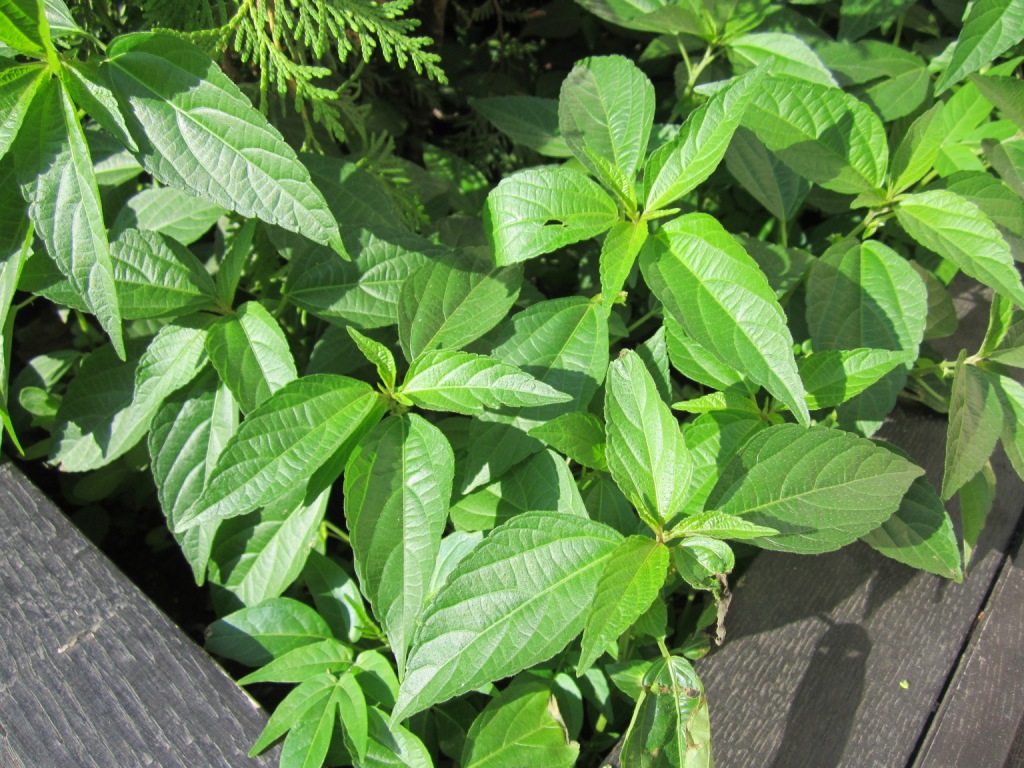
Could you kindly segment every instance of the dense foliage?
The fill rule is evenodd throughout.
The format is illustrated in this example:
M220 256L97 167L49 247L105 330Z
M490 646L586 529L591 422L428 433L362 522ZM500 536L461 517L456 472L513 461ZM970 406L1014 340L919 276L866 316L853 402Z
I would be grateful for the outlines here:
M2 409L8 452L61 469L70 502L127 510L155 495L197 583L208 582L218 619L206 632L209 651L255 669L240 682L290 684L253 753L283 738L282 766L595 766L611 753L624 766L710 766L712 716L693 662L723 639L735 545L815 555L861 540L900 562L960 581L995 492L989 458L999 442L1024 476L1024 390L1009 369L1024 366L1024 291L1015 261L1024 257L1024 85L1018 77L1024 16L1022 0L928 1L581 0L531 8L433 3L423 36L407 0L83 2L0 0L0 298ZM944 477L935 489L908 455L874 436L901 396L950 414ZM960 271L995 291L987 334L979 347L945 360L928 343L957 329L948 284ZM955 527L943 504L958 495L962 521Z

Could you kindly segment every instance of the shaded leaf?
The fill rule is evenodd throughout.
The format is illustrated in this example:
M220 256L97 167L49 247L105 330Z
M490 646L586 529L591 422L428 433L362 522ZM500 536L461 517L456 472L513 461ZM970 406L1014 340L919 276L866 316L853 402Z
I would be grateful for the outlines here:
M778 425L764 430L750 438L726 467L708 499L708 507L778 530L780 534L752 539L755 544L765 548L809 554L835 550L874 529L894 513L914 479L922 475L924 470L874 443L845 432L821 427L803 428L797 425Z

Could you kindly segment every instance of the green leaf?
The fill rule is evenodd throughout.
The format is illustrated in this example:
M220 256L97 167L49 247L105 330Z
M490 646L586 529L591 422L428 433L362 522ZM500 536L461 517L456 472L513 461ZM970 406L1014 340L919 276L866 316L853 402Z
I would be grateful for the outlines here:
M878 528L860 538L881 553L903 564L961 582L963 577L960 561L959 547L952 523L936 491L926 478L918 477L910 487L895 513Z
M197 258L184 246L157 233L130 229L122 231L110 244L114 278L122 317L127 320L173 317L213 308L216 292L213 281Z
M244 527L226 537L218 536L212 554L211 579L231 592L245 605L251 606L281 595L300 576L326 511L327 493L323 493L308 503L303 499L304 491L301 487L257 513L254 525Z
M753 96L764 81L764 70L759 69L736 80L689 115L674 141L653 152L644 170L645 206L650 211L661 209L674 202L706 180L718 166L725 154L734 132L738 127Z
M549 451L541 451L520 462L493 482L465 496L452 506L452 523L461 531L489 530L501 524L513 516L527 512L558 512L586 517L587 513L571 471L562 459Z
M703 686L689 662L683 658L673 657L654 661L643 677L641 692L632 719L624 737L620 758L624 765L648 768L711 768L711 744L706 699Z
M949 410L949 420L941 495L944 500L950 499L962 485L979 473L988 461L999 439L1003 421L1003 412L998 394L989 374L973 365L965 363L965 353L961 352L954 375Z
M974 74L970 78L972 83L979 89L986 99L993 103L1006 117L1014 121L1020 128L1024 128L1024 84L1016 77L983 76Z
M807 320L815 351L868 349L902 351L915 356L924 334L927 311L927 290L921 278L906 260L887 246L872 240L861 242L854 239L845 239L829 248L812 267L807 283Z
M773 77L765 80L755 93L744 114L743 125L755 133L777 157L806 179L836 192L855 194L879 189L883 184L888 161L888 147L883 124L870 108L842 90L789 77Z
M258 605L240 609L212 623L206 631L206 648L209 652L249 666L264 666L274 659L302 646L322 641L331 637L329 627L313 608L290 598L278 597Z
M344 377L323 374L303 377L284 386L251 413L225 447L210 475L202 496L181 515L175 530L182 531L210 520L234 517L270 502L308 479L343 447L352 445L380 419L386 409L377 393L367 384Z
M237 212L296 232L345 254L336 222L319 190L313 185L309 173L286 142L211 59L197 47L180 38L157 32L118 40L110 45L110 57L103 66L126 119L127 127L140 149L139 161L157 180Z
M867 33L895 19L909 7L914 4L914 0L843 0L840 11L839 39L843 41L855 40L863 36Z
M376 230L360 234L359 248L351 262L342 261L327 249L317 248L300 251L290 262L284 295L298 307L328 321L350 323L363 330L396 324L398 320L398 306L401 287L408 277L433 257L440 256L442 250L419 236L398 230Z
M161 507L167 519L168 528L173 532L179 518L201 495L206 480L226 442L238 428L238 408L229 390L219 382L214 372L210 370L196 380L192 386L168 397L155 413L151 425L148 443L151 469ZM198 525L183 533L174 535L191 567L197 583L201 584L205 574L217 526L216 521L209 525Z
M712 510L686 517L669 531L668 536L672 538L698 536L706 538L743 540L778 533L777 530L753 523L743 518Z
M383 384L388 391L394 390L397 377L397 369L394 357L390 349L386 346L364 335L351 326L347 326L346 331L369 362L373 363Z
M674 368L688 378L711 388L721 390L739 386L749 389L749 383L745 382L743 372L735 369L722 361L689 336L681 324L671 315L665 315L663 324L666 331L666 341L670 362Z
M762 143L756 134L740 125L735 131L725 156L726 167L748 193L777 218L787 222L793 218L810 191L812 185L784 163Z
M967 568L971 561L978 541L995 501L997 480L990 464L986 463L982 470L961 487L959 494L963 532L963 553L964 567Z
M759 415L746 410L716 410L699 416L695 420L684 425L684 435L694 466L690 495L682 512L687 515L699 515L703 512L706 501L724 468L750 437L765 428L767 424ZM671 530L686 526L693 517L687 517Z
M596 236L610 228L620 218L616 201L584 173L564 167L540 167L517 172L503 179L489 194L484 213L484 228L494 252L496 265L503 266L523 261Z
M509 468L542 448L542 442L527 435L529 430L562 414L585 409L593 397L606 372L609 352L608 315L604 308L581 297L568 297L537 303L508 319L496 332L498 341L492 352L493 357L521 369L554 388L571 396L570 400L550 405L522 409L515 415L488 413L473 421L470 427L470 452L462 467L461 491L465 493L504 474Z
M740 235L735 237L758 265L777 296L781 299L795 290L803 281L805 275L816 259L806 250L769 243L750 236Z
M642 536L631 536L618 544L605 565L583 633L580 658L575 670L578 678L605 652L608 645L612 643L640 617L658 597L661 588L665 581L669 562L669 552L663 543Z
M46 81L44 77L45 67L39 64L27 64L10 66L0 71L0 157L6 155L19 131L29 107L41 85ZM0 14L0 30L2 30L3 16Z
M429 605L413 643L406 674L392 718L397 722L430 706L543 661L563 649L582 630L604 566L621 536L606 526L575 516L543 512L521 514L493 531L457 568ZM511 635L518 639L514 644L506 641Z
M1024 3L1020 0L978 0L971 7L955 45L948 65L936 84L935 93L939 95L949 88L1014 46L1024 38Z
M528 512L549 511L586 517L586 512L572 473L564 460L549 451L542 450L520 462L493 482L461 498L451 507L450 514L453 525L459 530L473 532L493 529L516 515Z
M478 414L489 408L536 406L569 401L571 397L538 380L517 368L488 356L456 351L438 350L421 354L411 366L399 394L413 404L431 410L450 411L467 415Z
M696 590L709 591L713 593L717 601L721 601L721 583L717 577L731 572L735 566L735 556L731 548L726 542L703 535L687 536L672 549L672 560L677 572L684 581Z
M229 387L244 412L250 413L282 387L297 377L296 367L285 334L275 318L258 302L251 300L216 322L210 330L207 346L210 359L221 378Z
M888 373L899 366L913 361L907 353L862 348L854 350L830 350L816 353L798 360L798 366L801 377L807 390L807 401L811 410L834 407L858 395Z
M480 532L467 532L455 530L442 538L438 555L428 592L431 597L446 583L450 575L461 561L466 558L482 540L484 535Z
M933 190L906 196L897 206L897 216L902 227L922 245L950 261L966 273L991 287L1019 306L1024 306L1024 290L1008 245L989 218L973 203L961 196L945 190Z
M633 222L619 221L611 227L603 243L599 260L602 301L610 307L625 285L638 255L648 236L648 225L645 221Z
M945 138L942 103L936 103L913 122L895 151L889 172L891 190L895 192L903 191L922 178L931 170Z
M160 187L142 190L127 201L118 214L111 228L112 232L117 233L129 228L159 232L185 245L191 244L206 233L226 211L224 207L214 204L172 187Z
M105 347L90 356L68 389L57 416L61 426L56 436L52 459L60 462L65 471L78 472L97 468L110 463L136 445L148 431L153 417L165 398L191 381L205 364L204 342L210 317L195 316L179 319L161 329L143 354L139 355L135 343L126 363L111 360L111 348Z
M376 707L370 707L369 712L369 738L365 761L357 763L357 768L433 768L433 763L427 749L419 738L407 729L396 723L389 723L386 714Z
M931 272L916 262L911 262L911 265L923 280L927 291L927 320L923 339L943 338L951 335L956 331L959 322L954 304L950 293L944 284Z
M962 195L980 208L1004 234L1024 236L1024 200L1003 181L986 172L967 172L957 174L946 179L945 186L949 191Z
M599 17L613 24L630 29L661 34L687 33L709 41L715 32L714 21L697 0L683 0L679 3L668 0L579 0L582 6Z
M461 763L466 768L521 768L525 766L543 766L547 768L569 768L575 765L579 752L579 745L568 741L564 725L551 710L552 691L541 680L513 684L493 698L474 721L467 735Z
M313 713L320 714L330 700L337 683L336 677L327 671L321 674L307 679L291 691L278 705L249 753L250 757L259 754L296 725L304 721L307 715Z
M354 644L363 637L380 635L364 603L357 584L347 571L333 559L313 550L309 554L302 574L302 578L313 599L317 611L327 622L335 636L345 638Z
M50 256L106 331L121 359L126 359L117 296L105 223L89 150L73 104L61 84L52 79L40 85L14 146L14 153L23 195L30 203L29 212L37 234L43 241ZM75 215L68 216L67 211L75 211Z
M690 214L675 219L660 230L657 238L646 246L641 256L641 267L649 285L671 316L680 323L689 335L723 362L765 388L790 408L803 424L810 423L803 389L792 350L792 337L786 323L785 315L764 275L753 260L713 217L703 214Z
M692 463L678 422L660 396L653 380L636 353L627 352L610 365L606 384L605 417L607 439L606 456L609 470L616 482L651 528L659 530L682 506L690 482Z
M557 417L530 430L530 435L542 440L552 448L580 464L586 467L607 472L607 464L605 456L605 430L601 421L595 414L578 411L574 411Z
M21 53L35 55L44 51L44 47L49 44L45 17L42 12L44 6L37 0L1 0L0 5L0 41Z
M132 152L137 152L138 148L128 131L115 98L108 84L100 74L98 68L90 62L70 61L64 58L63 65L57 73L72 99L78 106L86 112L120 145L127 148Z
M336 701L338 708L338 714L344 727L346 743L353 746L357 759L366 759L369 743L369 710L365 696L356 677L352 674L345 674L340 677L338 686L336 690Z
M523 275L522 266L496 268L491 264L489 254L480 251L466 251L449 258L428 261L403 282L398 301L398 323L400 342L407 359L412 361L424 352L438 348L460 349L489 331L504 318L518 297Z
M31 260L34 234L29 235L30 220L27 214L28 204L22 196L18 184L14 158L8 155L0 159L0 259L5 261L19 254L25 249L25 260ZM28 238L28 248L26 249L26 238Z
M1024 139L1015 136L998 142L994 140L983 140L982 145L984 150L992 165L1004 182L1008 185L1020 196L1024 197Z
M500 131L516 142L530 148L544 156L555 158L567 158L573 156L559 130L559 109L558 100L531 96L518 95L510 96L470 99L470 105Z
M284 740L281 751L279 765L283 768L319 768L323 765L331 744L337 719L337 706L338 688L335 687L303 716L301 720L293 725Z
M401 677L405 666L406 652L426 600L448 514L454 474L454 454L442 432L418 415L411 414L382 421L361 440L348 461L344 482L345 510L357 574L362 588L388 636Z
M20 227L24 230L22 247L9 254L0 266L0 327L3 337L0 343L0 419L3 423L3 427L19 452L24 453L14 429L8 404L10 367L12 359L12 349L14 322L18 307L12 305L25 262L31 249L32 235L30 228Z
M58 39L84 32L74 20L68 7L63 0L43 0L43 9L49 28L49 34L52 39Z
M855 43L846 42L818 44L816 49L829 69L836 73L840 84L852 94L875 109L885 123L915 113L928 97L931 78L925 60L914 53L896 45L876 40L865 40Z
M798 36L781 32L758 32L740 36L728 43L727 53L735 72L742 73L767 62L767 73L773 75L788 75L805 81L832 87L837 87L836 80L817 53Z
M745 518L757 524L775 528L780 534L752 539L756 545L770 549L810 554L835 550L874 529L894 513L914 479L924 474L922 469L874 443L845 432L821 427L802 428L796 425L778 425L754 435L724 469L708 500L708 508Z
M351 666L354 652L347 646L332 637L321 641L298 647L276 658L268 664L238 680L239 685L247 685L263 682L288 683L299 683L325 672L342 672Z
M621 56L590 57L577 63L562 84L559 99L559 126L566 144L578 160L608 188L635 208L636 198L634 179L639 164L644 157L653 122L655 103L654 88L647 76L628 58Z

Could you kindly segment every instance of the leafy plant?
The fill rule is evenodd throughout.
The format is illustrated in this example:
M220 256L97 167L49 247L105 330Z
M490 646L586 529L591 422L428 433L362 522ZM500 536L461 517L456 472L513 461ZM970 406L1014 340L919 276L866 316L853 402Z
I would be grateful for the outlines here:
M149 24L176 19L188 33L146 30L100 40L116 20L77 19L59 0L0 2L0 121L2 415L12 449L90 479L103 499L143 472L198 583L209 580L218 617L206 633L209 651L256 669L239 682L290 685L252 753L283 739L281 765L594 766L610 753L623 767L711 765L709 702L692 664L724 638L730 574L750 546L813 555L861 540L898 561L960 582L995 492L989 458L999 442L1024 477L1024 389L1010 369L1024 366L1024 290L1016 264L1024 235L1019 58L1024 12L1015 0L979 0L961 21L922 4L846 2L784 8L760 2L590 3L605 45L567 70L556 96L502 93L475 99L477 113L542 160L491 184L471 162L428 144L424 168L402 160L416 210L411 218L374 155L298 154L209 53L259 69L262 99L275 87L341 139L339 92L312 84L332 73L307 60L379 49L438 79L437 61L398 3L148 4ZM945 473L937 490L908 455L874 436L902 395L949 414ZM944 360L928 343L957 329L947 284L960 271L994 291L988 331L978 347ZM63 339L42 355L17 338L21 315L42 310ZM639 56L630 51L615 26L645 34ZM960 538L943 503L956 495L963 511Z

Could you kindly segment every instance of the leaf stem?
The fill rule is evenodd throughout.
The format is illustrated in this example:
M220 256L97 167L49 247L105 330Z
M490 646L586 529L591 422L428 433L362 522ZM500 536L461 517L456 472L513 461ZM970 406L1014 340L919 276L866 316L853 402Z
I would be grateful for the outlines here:
M658 310L652 309L647 312L627 327L627 334L631 334L646 322L658 314Z
M331 522L324 520L323 524L329 534L333 535L340 540L349 545L351 545L350 538L346 532Z

